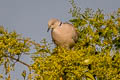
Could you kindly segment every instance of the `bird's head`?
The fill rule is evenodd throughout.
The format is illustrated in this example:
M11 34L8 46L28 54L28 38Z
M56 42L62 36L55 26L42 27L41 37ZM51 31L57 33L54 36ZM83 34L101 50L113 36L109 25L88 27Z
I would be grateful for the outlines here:
M54 19L50 19L48 22L48 28L47 33L50 29L54 29L60 25L62 23L57 19L53 18Z

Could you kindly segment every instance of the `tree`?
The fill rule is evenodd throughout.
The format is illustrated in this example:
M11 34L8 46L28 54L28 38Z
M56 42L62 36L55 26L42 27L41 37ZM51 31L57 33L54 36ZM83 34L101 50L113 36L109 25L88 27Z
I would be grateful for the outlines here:
M99 9L95 12L91 9L87 8L82 14L81 9L82 8L77 7L73 0L71 2L73 8L70 9L70 13L72 14L73 19L70 20L71 23L78 29L79 35L79 40L74 49L75 50L69 50L58 48L53 49L53 51L52 52L48 52L51 51L46 47L43 48L45 49L38 48L37 55L35 55L33 67L35 71L35 74L40 74L35 77L37 79L41 79L41 77L47 80L59 80L59 79L61 76L63 80L84 80L82 79L91 80L96 80L94 79L101 80L116 80L120 79L120 54L120 9L117 11L106 16L103 12L103 11Z
M73 18L69 21L77 28L79 35L79 39L75 46L74 45L74 49L69 50L62 48L56 47L52 49L50 44L44 39L40 42L42 43L37 43L28 38L24 38L22 37L14 31L12 32L8 32L8 31L1 28L0 33L0 66L4 66L5 71L6 75L7 75L6 80L10 80L10 71L14 69L14 66L16 62L18 62L28 67L30 71L28 78L30 80L82 80L119 80L120 78L120 9L108 15L105 15L102 10L98 9L97 11L93 11L93 10L88 8L83 12L81 12L81 8L77 7L73 0L69 1L71 2L73 8L71 8L69 13L71 13ZM31 65L24 62L19 59L22 55L26 55L26 54L31 56L34 62ZM33 54L29 54L32 49L31 47L34 47L35 51ZM26 74L24 70L22 74L25 79ZM0 76L2 79L2 73Z

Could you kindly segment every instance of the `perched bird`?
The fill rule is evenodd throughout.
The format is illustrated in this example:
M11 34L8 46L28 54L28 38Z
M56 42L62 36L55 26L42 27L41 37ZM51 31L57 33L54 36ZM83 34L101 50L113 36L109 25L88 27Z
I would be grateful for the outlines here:
M48 31L47 31L48 33L49 29L52 29L51 32L52 39L54 43L58 46L69 49L72 48L77 41L78 40L78 36L77 32L75 28L72 24L67 23L63 23L57 19L53 18L54 19L50 19L48 22Z

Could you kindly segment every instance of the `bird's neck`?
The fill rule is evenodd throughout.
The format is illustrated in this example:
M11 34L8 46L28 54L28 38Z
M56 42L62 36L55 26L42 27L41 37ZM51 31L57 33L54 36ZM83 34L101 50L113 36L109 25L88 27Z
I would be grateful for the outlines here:
M62 24L62 22L60 22L59 26L63 25Z

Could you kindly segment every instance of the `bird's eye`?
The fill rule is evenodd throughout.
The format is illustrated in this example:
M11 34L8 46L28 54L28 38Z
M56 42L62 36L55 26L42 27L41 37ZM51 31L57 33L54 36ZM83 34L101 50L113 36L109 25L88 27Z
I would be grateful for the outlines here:
M53 25L54 25L54 23L50 24Z

